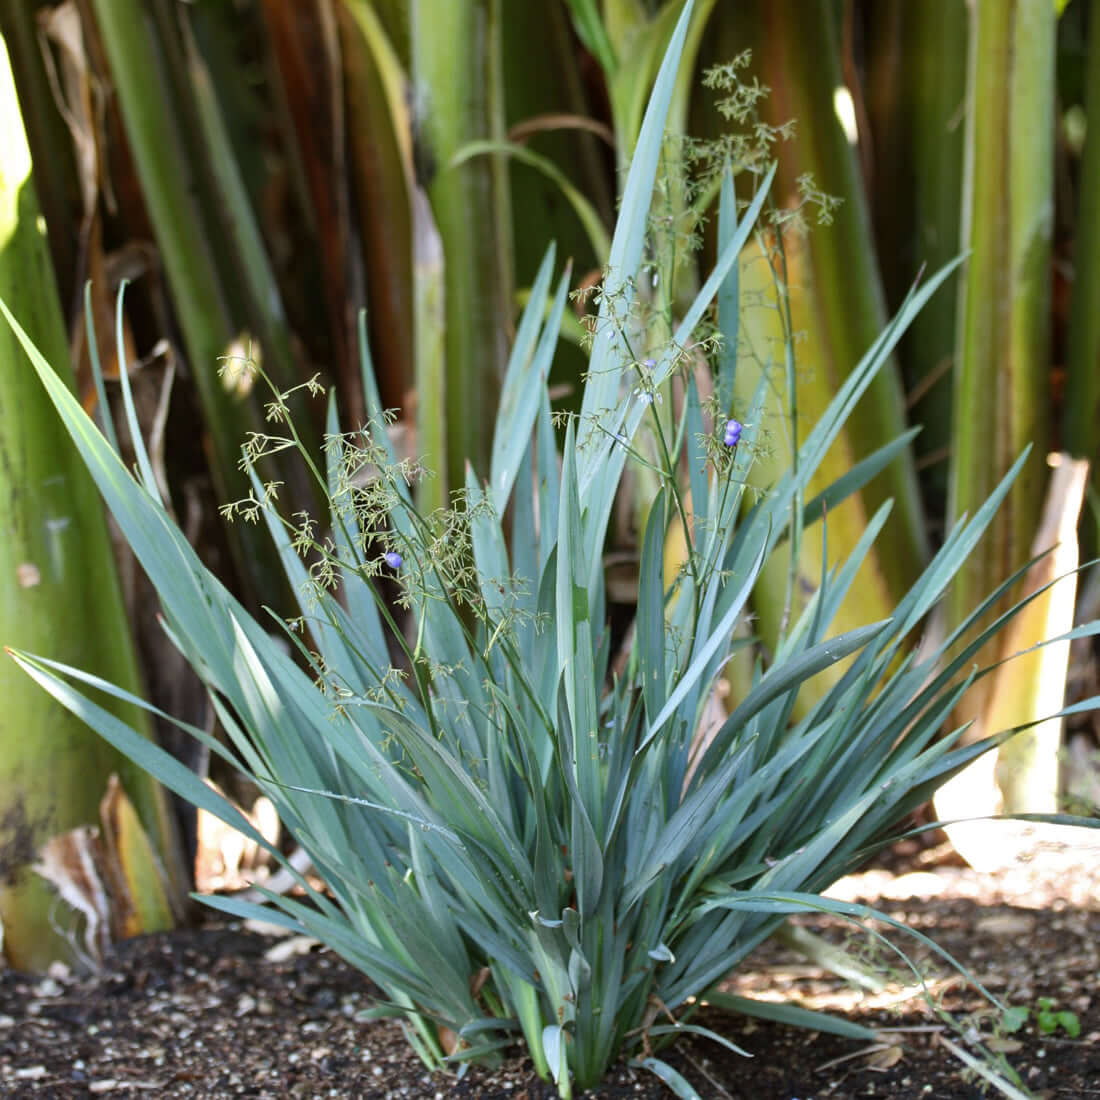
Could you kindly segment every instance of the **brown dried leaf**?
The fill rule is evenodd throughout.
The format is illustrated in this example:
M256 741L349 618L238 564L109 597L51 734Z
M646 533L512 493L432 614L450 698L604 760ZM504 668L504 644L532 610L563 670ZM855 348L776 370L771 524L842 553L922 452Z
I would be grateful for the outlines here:
M471 976L469 985L471 996L475 998L477 997L491 975L491 969L488 967L482 967Z
M38 861L33 865L33 870L52 884L66 903L85 917L84 939L87 963L98 965L111 938L111 902L104 884L100 866L102 859L98 828L84 825L50 839L40 848Z
M459 1039L456 1033L451 1029L443 1025L438 1025L437 1029L441 1047L447 1056L454 1054L459 1045Z
M58 109L72 137L86 225L97 203L100 181L97 120L93 102L91 68L87 54L79 10L74 0L66 1L39 13L38 18L42 33L57 51L56 62L53 50L43 48L46 71Z
M111 895L111 925L113 937L120 939L146 932L171 929L176 922L167 878L134 806L122 787L117 774L109 777L107 790L100 804L102 873Z

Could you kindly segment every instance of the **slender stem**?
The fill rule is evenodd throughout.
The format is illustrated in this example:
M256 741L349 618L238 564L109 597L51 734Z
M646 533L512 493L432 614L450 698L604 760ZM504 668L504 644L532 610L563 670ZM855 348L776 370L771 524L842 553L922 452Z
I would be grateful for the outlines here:
M135 0L93 0L92 5L111 71L111 77L142 187L142 194L155 234L183 337L191 377L197 390L211 452L210 464L219 500L235 500L244 487L238 468L239 442L257 422L254 405L222 384L214 367L236 335L208 230L194 196L201 189L189 156L180 117L182 105L174 101L162 70L160 49L151 19L153 14ZM236 525L227 530L239 575L255 603L280 591L283 574L259 532Z
M958 573L949 595L949 619L956 624L1025 558L1039 520L1046 478L1045 459L1049 434L1049 269L1053 215L1055 13L1043 0L1023 0L1009 5L998 0L978 0L971 10L970 100L963 206L963 244L969 256L960 287L949 515L953 520L978 508L1025 446L1033 442L1034 451L985 538Z
M448 453L443 463L450 488L461 485L467 459L483 474L489 466L491 427L507 357L507 325L511 316L512 272L511 218L507 162L501 154L474 158L454 167L450 164L455 151L470 140L505 138L501 64L502 0L412 0L410 19L414 85L418 108L419 174L429 198L442 245L445 290L447 379L445 402ZM420 391L420 402L443 401L443 395Z
M42 653L81 667L134 694L141 695L140 677L125 604L99 495L13 330L0 322L0 530L0 573L4 578L0 610L0 637L11 647ZM30 867L42 845L76 827L100 819L100 800L114 772L137 810L151 847L143 854L133 848L134 863L121 868L130 897L142 907L131 916L145 931L172 926L171 906L154 922L147 901L165 893L183 896L188 884L172 814L161 787L26 677L13 660L0 661L0 699L4 700L6 732L0 747L0 848L8 865L0 889L4 956L20 969L43 969L56 958L75 960L79 952L57 924L70 919L53 890ZM68 337L40 218L31 161L4 40L0 38L0 253L0 298L13 312L62 382L75 391ZM104 703L121 720L147 737L152 734L148 711L115 699Z
M780 635L786 632L797 583L803 529L803 489L799 479L800 447L798 435L798 406L794 346L794 328L791 309L787 260L782 225L777 223L775 252L781 271L774 275L784 339L784 360L788 401L788 415L792 440L791 462L792 478L796 486L792 499L792 513L790 527L790 547L788 589L780 625Z
M1064 428L1065 447L1076 456L1090 458L1093 462L1092 485L1100 488L1100 370L1100 0L1091 0L1086 99L1086 115L1092 124L1087 133L1082 161L1074 254L1075 275L1071 300L1067 356L1067 380Z
M676 475L676 468L671 456L654 394L654 401L650 404L649 411L654 423L654 433L661 451L663 466L658 468L669 489L674 501L685 541L686 563L693 579L693 622L697 622L700 604L700 587L689 521ZM621 335L630 356L636 361L636 357L631 347L628 335L623 331ZM645 382L635 365L635 372L641 382ZM679 446L675 452L679 454Z

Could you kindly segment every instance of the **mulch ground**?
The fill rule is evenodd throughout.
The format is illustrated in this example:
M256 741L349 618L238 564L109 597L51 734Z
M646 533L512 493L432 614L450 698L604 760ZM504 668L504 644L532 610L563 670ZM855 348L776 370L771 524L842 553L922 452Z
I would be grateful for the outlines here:
M495 1071L472 1070L462 1078L427 1075L393 1021L360 1022L356 1016L371 1003L370 985L332 953L308 944L271 938L227 923L118 944L98 977L36 976L0 970L0 1095L7 1097L208 1097L505 1098L541 1100L555 1095L518 1052ZM961 1057L980 1035L1015 1069L1031 1094L1053 1100L1085 1100L1100 1095L1100 897L1095 890L1097 867L1085 867L1059 881L983 876L955 866L897 876L881 870L843 882L845 897L870 899L877 907L931 936L1004 1001L1034 1007L1043 996L1078 1016L1080 1036L1042 1034L1033 1020L1012 1036L996 1035L997 1018L983 998L909 941L902 944L926 979L926 991L913 991L911 974L881 993L866 994L774 943L761 948L729 982L730 991L830 1011L881 1030L881 1043L858 1042L727 1015L704 1014L703 1021L754 1055L746 1059L695 1037L662 1054L706 1098L766 1100L853 1100L858 1097L949 1100L999 1094L968 1070ZM647 1100L672 1095L652 1074L621 1065L593 1096ZM892 958L844 923L821 916L805 923L837 943L846 942L880 963Z

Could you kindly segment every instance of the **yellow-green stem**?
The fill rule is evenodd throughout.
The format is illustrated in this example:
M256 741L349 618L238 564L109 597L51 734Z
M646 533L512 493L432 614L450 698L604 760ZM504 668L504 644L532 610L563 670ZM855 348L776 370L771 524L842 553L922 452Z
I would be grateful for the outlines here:
M949 593L949 617L956 624L1001 580L1025 559L1040 516L1045 481L1049 415L1048 387L1049 357L1050 252L1053 221L1053 154L1055 99L1055 12L1048 0L981 0L973 5L969 73L971 112L968 126L963 205L963 245L970 251L960 290L949 508L949 521L976 510L1027 444L1033 444L1032 456L982 542L962 567Z
M1089 25L1090 29L1085 110L1090 124L1085 143L1080 179L1074 255L1074 276L1068 338L1064 441L1066 449L1076 456L1090 459L1092 463L1092 484L1100 488L1100 0L1091 0Z
M0 325L0 473L0 642L70 663L139 694L141 686L110 542L98 495L10 327ZM77 826L96 824L110 775L117 772L178 892L186 888L175 829L162 790L26 677L9 658L0 659L0 699L5 700L0 727L0 913L7 961L23 969L43 969L54 958L74 962L73 946L54 931L55 926L72 931L72 921L50 887L30 870L44 842ZM31 164L4 44L0 41L0 206L0 294L59 373L73 385L67 338L31 174ZM135 728L149 733L145 711L116 704L112 709ZM157 867L147 863L139 872L157 883Z
M475 158L455 167L449 164L454 153L468 141L504 138L501 43L502 0L413 0L410 10L412 61L418 140L418 171L421 184L426 188L442 244L446 326L446 394L419 383L422 423L430 408L447 423L447 456L430 456L452 489L464 484L463 465L469 458L480 477L488 474L492 423L508 351L512 285L511 215L506 158L499 155Z

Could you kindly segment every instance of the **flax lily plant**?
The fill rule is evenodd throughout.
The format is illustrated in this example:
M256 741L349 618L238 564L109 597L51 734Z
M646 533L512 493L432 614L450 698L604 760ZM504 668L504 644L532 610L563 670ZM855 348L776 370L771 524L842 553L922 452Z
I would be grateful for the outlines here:
M884 505L849 559L822 567L818 589L720 725L699 739L701 715L763 564L794 528L827 521L828 510L871 479L905 444L885 446L808 503L802 490L911 319L948 273L913 292L805 440L796 466L750 502L746 477L756 452L763 385L734 425L720 408L704 409L693 385L700 323L733 269L764 203L771 172L741 211L711 274L665 350L650 362L632 354L630 321L664 124L691 6L675 31L645 118L615 230L580 415L568 421L560 453L546 382L569 286L563 275L544 318L555 258L550 249L515 337L485 483L471 470L452 508L422 517L409 490L417 468L392 454L363 336L364 378L370 422L359 432L341 435L330 407L326 468L310 467L331 503L327 534L279 516L275 487L253 478L252 496L230 509L267 525L302 605L300 620L257 623L202 565L168 514L144 455L134 477L4 309L128 542L161 594L165 628L208 687L229 745L188 729L264 789L328 886L259 906L223 896L202 899L233 917L261 916L320 939L372 978L429 1066L492 1060L518 1037L563 1098L597 1085L615 1058L631 1055L687 1097L692 1087L658 1056L661 1046L686 1031L702 998L747 1012L753 1007L712 990L788 914L814 906L849 909L818 894L861 861L943 780L1007 734L962 749L939 728L976 676L970 660L994 628L962 641L999 591L935 653L916 655L909 640L986 528L1012 477L952 533L891 618L826 639L830 622L887 515ZM635 641L625 661L613 660L601 552L617 485L643 431L654 431L661 486L644 530ZM171 788L268 847L248 823L186 768L99 706L92 693L139 701L98 678L39 656L12 655L50 693ZM251 438L244 462L297 441L283 393L269 407L279 435ZM806 715L792 720L794 699L807 679L846 660L842 674ZM653 393L676 374L688 395L671 434L654 408ZM663 577L663 546L671 524L681 528L691 553L670 586ZM817 1026L865 1030L803 1012Z

